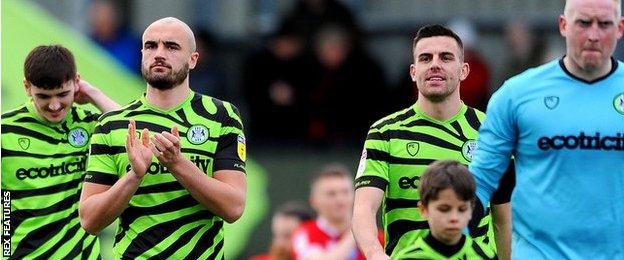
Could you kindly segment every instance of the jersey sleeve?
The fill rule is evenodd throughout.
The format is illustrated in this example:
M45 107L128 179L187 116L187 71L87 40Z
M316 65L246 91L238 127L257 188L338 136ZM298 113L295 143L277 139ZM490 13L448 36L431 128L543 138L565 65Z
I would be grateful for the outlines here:
M498 188L493 194L491 199L490 204L497 204L495 205L504 204L510 202L512 193L515 186L515 173L514 162L512 158L509 165L502 178L500 179Z
M477 150L469 167L471 171L474 175L477 186L476 194L482 205L489 205L492 195L497 188L500 180L508 166L515 143L517 139L517 130L515 110L514 100L511 91L513 86L506 82L492 97L488 105L487 114L486 118L479 131L477 142Z
M363 187L375 187L385 191L389 181L388 172L389 169L388 160L390 156L389 149L389 141L384 135L380 128L372 127L367 136L356 176L355 185L355 189Z
M97 124L95 128L94 132L91 138L88 161L87 162L87 172L85 176L85 182L90 182L99 184L110 185L112 186L119 178L116 168L112 150L116 149L110 145L110 134L106 134L106 125Z
M223 103L228 113L223 116L223 121L215 154L213 167L213 171L224 170L235 170L245 172L246 148L246 139L243 130L242 122L237 108L229 103Z

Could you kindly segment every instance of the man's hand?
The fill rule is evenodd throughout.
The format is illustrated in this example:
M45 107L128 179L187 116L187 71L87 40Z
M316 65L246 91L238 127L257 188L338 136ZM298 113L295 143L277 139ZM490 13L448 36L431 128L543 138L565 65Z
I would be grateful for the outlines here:
M149 133L147 129L143 129L141 133L140 140L136 135L136 123L134 120L129 120L127 138L125 146L132 169L137 176L137 177L142 178L145 174L152 160L153 153L150 147L149 138Z
M172 126L171 133L163 131L162 133L158 133L154 135L151 139L150 148L153 153L164 166L170 169L174 165L184 159L181 152L180 138L179 133L177 126Z
M77 89L74 93L74 102L81 104L93 103L93 97L99 90L91 85L91 84L84 80L80 79L78 84L77 85Z

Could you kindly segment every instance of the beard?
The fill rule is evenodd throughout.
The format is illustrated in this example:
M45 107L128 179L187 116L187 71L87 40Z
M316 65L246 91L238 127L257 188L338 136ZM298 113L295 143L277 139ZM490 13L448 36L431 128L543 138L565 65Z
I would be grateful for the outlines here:
M181 84L187 77L189 73L189 65L185 62L182 67L177 71L171 70L168 74L164 75L154 75L150 70L151 66L147 68L143 67L141 71L143 77L149 85L157 89L162 90L172 89L174 87Z

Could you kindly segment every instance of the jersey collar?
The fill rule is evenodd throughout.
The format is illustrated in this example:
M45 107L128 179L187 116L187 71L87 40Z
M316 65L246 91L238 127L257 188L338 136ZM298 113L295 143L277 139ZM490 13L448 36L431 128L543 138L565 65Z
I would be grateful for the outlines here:
M421 111L418 105L418 100L415 104L414 102L413 108L416 114L421 117L427 120L437 124L445 124L458 120L462 115L466 113L467 109L467 106L462 102L459 111L454 115L447 119L448 120L441 121L430 116Z
M459 252L463 247L466 241L466 235L461 234L463 235L462 236L457 244L453 245L447 245L441 242L435 238L433 236L430 232L424 239L424 240L431 248L435 250L439 253L447 257L450 257Z
M592 84L600 81L606 78L607 78L617 70L618 66L618 62L612 57L611 56L611 61L612 65L611 69L608 73L603 76L590 81L580 78L570 72L566 67L564 63L564 60L565 56L564 56L559 60L559 64L561 68L567 75L576 80L583 82L587 84Z
M171 112L176 111L190 103L194 96L195 96L195 92L191 90L190 90L185 99L185 100L176 106L166 110L164 110L153 105L149 103L147 99L146 98L146 93L144 92L140 99L140 101L142 104L150 109L159 113L165 114L169 114Z

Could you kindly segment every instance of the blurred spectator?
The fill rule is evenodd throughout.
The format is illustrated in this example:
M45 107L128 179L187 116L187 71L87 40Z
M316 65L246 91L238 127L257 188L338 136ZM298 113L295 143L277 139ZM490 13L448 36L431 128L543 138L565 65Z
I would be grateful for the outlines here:
M448 25L451 30L455 31L462 40L464 45L464 60L470 65L470 72L467 78L461 82L460 89L460 96L462 101L467 105L485 112L490 93L489 87L491 74L487 64L478 51L476 47L478 43L479 36L474 24L469 19L453 19Z
M249 108L250 118L250 135L264 140L286 142L295 140L299 141L304 138L307 128L305 118L304 109L307 92L313 81L310 74L313 66L313 59L302 52L302 42L290 24L284 24L269 40L266 47L258 52L251 55L247 60L244 71L243 87Z
M309 107L310 121L308 131L308 136L312 141L351 145L360 144L366 135L366 130L373 122L377 118L386 112L384 106L386 102L378 97L386 97L386 88L381 67L363 50L354 46L352 39L346 31L341 26L328 25L320 30L315 40L315 55L318 67L316 81L309 94Z
M292 244L292 237L293 233L299 226L301 222L307 221L313 218L312 213L304 204L294 201L286 203L278 208L278 210L273 214L271 227L272 233L272 239L269 253L251 257L250 260L288 260L293 259Z
M112 2L105 0L94 0L91 5L89 10L90 32L90 37L98 44L107 51L120 62L129 70L138 74L140 73L140 65L141 57L140 53L141 47L141 40L133 34L130 30L120 19L118 11Z
M504 30L506 42L508 46L508 59L506 63L504 75L505 80L512 76L520 73L526 69L540 65L545 61L546 50L547 50L543 37L537 37L525 20L519 19L515 19L509 21L505 26Z
M311 184L310 203L318 216L315 220L304 222L296 229L293 238L293 248L295 259L333 259L337 260L348 259L365 259L358 250L350 228L352 208L354 196L352 176L344 166L337 164L327 166L313 177Z
M213 35L203 28L194 29L196 42L197 51L200 55L196 67L190 71L190 80L193 90L205 95L208 95L220 99L226 99L226 91L225 76L219 65L221 63L217 54L218 44Z
M337 0L299 0L291 12L285 16L281 23L292 24L303 41L306 45L304 46L306 50L312 51L314 37L318 34L319 30L328 24L336 24L346 29L355 42L359 44L360 30L352 13L344 4Z

